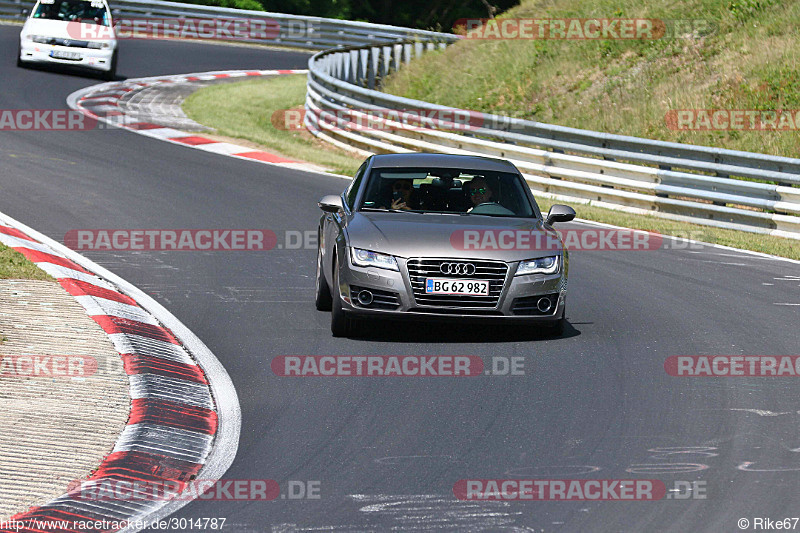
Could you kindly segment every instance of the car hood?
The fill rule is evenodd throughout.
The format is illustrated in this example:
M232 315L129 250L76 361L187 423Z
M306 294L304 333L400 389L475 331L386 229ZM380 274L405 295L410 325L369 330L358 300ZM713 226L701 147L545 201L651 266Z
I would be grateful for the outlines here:
M553 255L563 248L555 230L544 228L540 219L480 216L471 214L466 216L411 213L372 213L356 212L346 226L350 246L361 248L405 258L416 257L433 257L516 261Z
M113 28L107 27L98 28L97 24L91 23L91 24L57 20L47 19L38 19L28 18L24 24L22 31L22 35L38 35L55 38L68 39L75 41L88 40L112 40L115 34ZM83 39L79 37L83 35L91 37L100 36L105 38Z

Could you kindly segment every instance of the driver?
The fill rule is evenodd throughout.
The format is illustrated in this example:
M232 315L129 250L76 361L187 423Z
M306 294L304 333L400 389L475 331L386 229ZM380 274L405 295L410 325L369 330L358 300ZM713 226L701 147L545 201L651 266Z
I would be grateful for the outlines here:
M402 178L394 181L391 190L392 194L390 206L390 209L397 210L412 210L412 204L416 203L412 195L414 192L412 180ZM386 209L386 205L381 205L381 208ZM385 204L390 202L384 202Z
M493 202L492 201L493 192L489 186L485 178L479 176L470 181L469 188L470 197L473 207L485 203Z

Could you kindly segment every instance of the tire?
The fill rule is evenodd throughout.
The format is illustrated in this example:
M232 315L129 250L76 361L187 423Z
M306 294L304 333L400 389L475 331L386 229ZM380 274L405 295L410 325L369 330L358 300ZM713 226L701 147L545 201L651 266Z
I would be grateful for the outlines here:
M317 310L322 311L331 311L332 307L332 299L330 287L324 277L322 262L321 248L318 247L316 266L315 287L315 305Z
M108 72L103 73L103 79L106 81L113 81L116 79L117 63L118 54L116 50L112 56L111 66Z
M21 48L21 47L18 48L17 61L17 67L23 68L25 67L24 63L21 58L21 53L22 55Z
M334 292L332 298L331 325L331 332L334 337L347 337L353 335L355 328L355 323L353 318L347 316L342 307L339 280L338 266L335 261L333 266L334 278Z
M548 326L548 332L551 336L556 337L560 337L564 334L566 322L565 315L565 308L560 318L553 322Z
M549 328L549 332L551 336L556 337L560 337L564 334L565 326L565 319L562 317L553 323Z

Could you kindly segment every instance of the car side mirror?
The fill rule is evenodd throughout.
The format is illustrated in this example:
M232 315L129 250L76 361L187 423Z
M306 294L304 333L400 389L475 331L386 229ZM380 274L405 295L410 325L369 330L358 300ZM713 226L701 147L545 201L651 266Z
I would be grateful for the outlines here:
M29 9L25 8L22 8L20 12L23 17L27 17L29 14Z
M550 225L556 222L567 222L572 220L575 218L576 214L575 210L569 206L558 204L551 205L551 207L546 218L546 224Z
M319 208L326 212L331 213L336 213L343 210L343 205L342 200L340 196L332 195L327 195L322 198L318 203Z

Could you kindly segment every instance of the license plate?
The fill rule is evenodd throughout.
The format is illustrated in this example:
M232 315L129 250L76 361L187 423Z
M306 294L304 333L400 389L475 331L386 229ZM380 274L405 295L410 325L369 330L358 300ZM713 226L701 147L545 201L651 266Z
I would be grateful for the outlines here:
M489 280L462 279L442 278L426 278L426 294L455 295L480 296L489 296Z
M81 54L77 52L73 52L54 50L49 53L51 57L59 59L78 60L82 58Z

